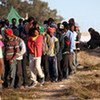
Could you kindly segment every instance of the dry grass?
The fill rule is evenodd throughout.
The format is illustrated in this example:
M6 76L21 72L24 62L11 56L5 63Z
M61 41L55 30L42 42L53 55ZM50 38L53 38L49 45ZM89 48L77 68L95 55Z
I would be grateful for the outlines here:
M78 53L78 62L84 66L89 66L98 65L96 64L100 63L100 48L92 50L90 50L82 51Z
M43 86L42 87L38 85L38 86L30 90L28 89L24 90L16 89L4 89L1 95L2 99L3 100L98 100L96 99L100 100L100 62L99 53L92 51L87 52L83 51L78 54L80 63L85 66L78 69L77 73L67 79L62 81L63 82L53 83L49 82L47 83ZM91 53L95 53L95 55L93 54Z
M82 32L81 35L84 36L89 36L90 35L89 32Z

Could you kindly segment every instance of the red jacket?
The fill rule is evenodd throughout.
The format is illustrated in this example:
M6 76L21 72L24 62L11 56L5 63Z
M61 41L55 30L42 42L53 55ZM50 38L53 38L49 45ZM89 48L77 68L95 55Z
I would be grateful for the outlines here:
M39 35L35 40L31 39L34 37L29 37L28 42L28 46L30 53L31 54L32 54L36 57L41 57L42 55L42 48L43 40L43 36Z

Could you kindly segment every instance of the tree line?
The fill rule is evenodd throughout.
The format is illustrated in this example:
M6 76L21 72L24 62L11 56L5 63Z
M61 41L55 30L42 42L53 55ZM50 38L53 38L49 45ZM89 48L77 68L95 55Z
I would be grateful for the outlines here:
M59 15L57 15L57 10L55 9L52 10L48 5L48 3L40 0L33 0L33 4L29 4L28 2L21 2L21 0L7 0L7 2L6 6L0 6L0 17L5 18L7 18L8 13L9 13L12 6L15 8L20 15L21 16L24 18L25 18L27 12L28 14L28 16L32 16L41 23L45 20L49 18L49 17L53 17L51 18L56 19L54 20L58 22L64 19L63 18L63 17Z

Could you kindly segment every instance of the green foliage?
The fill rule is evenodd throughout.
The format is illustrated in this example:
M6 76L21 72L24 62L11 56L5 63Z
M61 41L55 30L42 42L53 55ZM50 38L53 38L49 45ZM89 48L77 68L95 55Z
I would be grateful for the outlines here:
M23 18L25 18L26 13L28 13L29 16L33 16L35 18L41 23L45 20L49 18L50 17L54 18L57 22L61 21L63 18L61 16L57 15L57 10L55 9L51 10L48 6L48 4L49 3L38 0L33 0L33 4L29 4L26 2L20 2L20 0L8 0L7 2L7 6L5 7L1 6L0 9L0 16L3 17L7 17L8 14L12 6L14 7Z

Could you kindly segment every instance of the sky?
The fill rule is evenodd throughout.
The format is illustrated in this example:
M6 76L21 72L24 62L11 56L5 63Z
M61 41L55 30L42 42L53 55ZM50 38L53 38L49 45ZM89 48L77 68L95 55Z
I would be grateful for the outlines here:
M80 30L83 32L87 32L89 30L87 29L91 27L100 32L100 0L41 0L47 2L48 2L50 8L53 9L57 9L58 15L61 15L64 19L64 20L68 21L70 18L74 18L75 20L79 25L80 26Z

